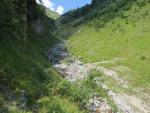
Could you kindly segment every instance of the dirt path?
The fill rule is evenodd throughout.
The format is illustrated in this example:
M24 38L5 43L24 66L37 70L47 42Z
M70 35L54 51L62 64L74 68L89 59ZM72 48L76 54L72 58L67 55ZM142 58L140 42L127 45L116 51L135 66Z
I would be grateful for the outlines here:
M111 69L109 69L105 67L101 66L101 64L111 63L115 63L119 60L123 60L121 59L116 58L110 61L102 61L100 62L83 64L80 60L77 59L73 56L69 54L68 53L66 48L65 47L65 43L60 43L58 44L57 44L51 49L46 52L46 54L49 60L58 71L68 80L72 82L74 82L80 80L85 79L90 71L94 69L98 71L106 76L110 77L115 80L117 84L121 86L123 88L127 88L129 87L128 82L125 78L121 78L118 73L116 69L117 68ZM109 90L108 95L113 99L117 106L120 110L120 112L125 113L150 113L150 107L141 99L134 95L130 95L126 93L122 92L115 92L108 88L106 84L103 84L103 87L105 89ZM124 69L125 71L130 70L126 67L123 67L123 66L117 69L121 70L119 69ZM102 85L102 84L99 84L98 78L97 80L97 86ZM107 113L108 112L108 110L106 110L107 112L103 112L103 113ZM149 98L150 98L150 97L146 97ZM99 107L98 105L97 108ZM96 102L97 104L97 101Z

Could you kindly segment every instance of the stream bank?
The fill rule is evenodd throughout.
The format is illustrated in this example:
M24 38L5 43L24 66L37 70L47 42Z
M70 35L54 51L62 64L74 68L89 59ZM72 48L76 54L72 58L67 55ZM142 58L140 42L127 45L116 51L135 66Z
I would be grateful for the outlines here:
M45 54L53 66L53 67L57 69L60 74L61 75L67 80L71 82L73 82L82 81L82 80L87 78L88 74L93 70L99 71L101 73L105 76L110 77L115 80L118 85L123 88L128 88L129 86L128 81L124 78L120 77L118 73L115 69L109 69L101 65L102 64L108 64L115 63L121 60L125 60L123 59L115 58L110 61L103 61L92 63L87 63L85 64L75 57L68 52L66 47L67 43L68 42L64 41L61 43L55 44L53 48L45 52ZM139 98L138 97L137 95L130 95L126 93L122 92L115 92L109 88L108 88L107 84L101 84L99 83L101 78L94 78L97 80L95 81L98 87L102 87L106 90L108 90L108 93L109 97L113 99L119 110L119 112L117 113L149 113L150 109L147 103L146 103ZM94 96L92 97L94 98L89 98L89 103L87 103L86 108L90 110L93 113L112 113L111 109L107 102L107 100L100 97ZM122 66L121 69L124 71L128 71L131 70L127 68Z

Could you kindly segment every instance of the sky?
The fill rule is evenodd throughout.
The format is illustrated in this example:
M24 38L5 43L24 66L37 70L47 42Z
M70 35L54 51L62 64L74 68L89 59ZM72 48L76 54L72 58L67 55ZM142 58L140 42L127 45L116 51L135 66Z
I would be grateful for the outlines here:
M56 13L62 14L70 10L80 7L85 6L83 5L88 4L92 1L90 0L42 0L43 3L42 4L46 7L53 11L58 12ZM39 3L40 0L36 0L36 2L40 4L40 1Z

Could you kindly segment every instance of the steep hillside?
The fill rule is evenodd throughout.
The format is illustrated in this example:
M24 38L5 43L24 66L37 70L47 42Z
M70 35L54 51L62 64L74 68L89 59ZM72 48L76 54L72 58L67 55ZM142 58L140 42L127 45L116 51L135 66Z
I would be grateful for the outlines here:
M35 0L27 0L23 1L19 0L2 0L0 3L0 16L1 14L0 23L0 84L0 113L55 113L86 113L87 111L83 109L82 105L86 99L87 95L83 96L85 92L81 92L81 89L76 84L72 84L68 81L62 78L58 72L51 64L48 60L47 55L47 51L55 44L59 42L53 33L56 28L55 23L53 19L59 16L55 13L47 9L42 6L36 4ZM93 87L88 87L86 92L90 89Z
M107 19L112 19L117 16L120 16L122 11L123 13L125 10L129 10L133 5L134 4L139 5L137 6L141 7L147 3L149 3L149 0L92 0L92 3L90 5L88 4L81 8L80 8L73 10L70 11L64 14L61 18L61 22L62 24L64 23L68 23L75 20L75 21L80 18L80 22L78 24L84 23L86 21L92 20L97 18L100 19L98 20L103 19L102 21L107 21Z
M34 0L19 1L15 0L16 1L8 0L2 0L0 3L0 16L1 14L0 23L0 79L0 113L5 113L10 112L19 113L22 111L17 110L16 106L20 107L24 109L31 109L37 100L47 89L42 85L49 80L49 76L43 71L47 68L49 68L53 71L52 74L55 75L55 70L51 68L51 67L44 55L43 50L50 48L53 44L57 42L56 38L51 33L55 27L54 20L46 16L44 13L45 10L44 7L38 6L37 5Z
M46 15L50 18L51 18L55 20L59 18L61 16L56 12L54 12L50 10L47 8L45 8Z
M67 47L68 52L81 61L84 62L84 65L93 63L100 66L99 71L103 74L105 79L104 88L108 89L112 91L108 93L113 99L117 105L121 109L125 112L127 110L132 113L139 113L143 112L145 113L149 111L148 104L149 106L150 82L149 70L150 64L149 60L150 56L149 52L150 50L150 21L149 23L150 17L150 0L115 0L117 1L109 0L93 0L91 4L79 9L74 10L69 12L65 14L58 20L59 30L56 34L59 38L67 41ZM141 104L144 106L140 108ZM115 95L116 92L118 96Z
M127 2L123 2L123 0L119 0L124 4L117 6L121 8L116 11L108 9L111 7L108 4L106 8L107 1L112 2L111 0L105 1L98 1L101 3L97 3L96 0L95 1L97 5L93 6L94 2L94 0L93 1L93 2L90 6L90 7L95 7L94 9L90 10L91 15L95 13L100 14L92 17L95 18L91 20L87 20L87 22L81 22L82 18L86 18L88 16L84 15L71 22L67 22L66 24L61 24L60 31L61 36L68 39L69 43L68 47L69 47L70 52L80 58L85 62L96 62L102 60L109 60L115 58L122 58L127 59L121 63L123 63L123 65L127 65L133 69L135 69L137 76L132 82L133 84L137 82L138 83L134 85L146 85L146 87L149 83L149 68L148 64L149 60L149 55L148 51L149 45L149 32L150 28L149 27L150 25L149 20L150 16L149 11L150 10L149 5L149 1L143 1L141 0L140 2L136 1L132 2L131 6L131 1ZM61 22L65 18L67 18L71 16L68 14L66 14L62 17ZM105 14L103 11L104 8L108 11ZM102 10L97 10L97 8L101 8ZM123 9L125 8L123 7L128 7L128 8ZM120 2L117 4L121 4ZM142 77L141 75L142 72Z
M58 14L53 12L42 6L36 4L35 0L2 0L0 3L0 63L0 113L94 113L145 113L149 113L150 97L150 78L149 74L150 60L150 38L150 0L92 0L92 3L83 7L68 12L59 18Z

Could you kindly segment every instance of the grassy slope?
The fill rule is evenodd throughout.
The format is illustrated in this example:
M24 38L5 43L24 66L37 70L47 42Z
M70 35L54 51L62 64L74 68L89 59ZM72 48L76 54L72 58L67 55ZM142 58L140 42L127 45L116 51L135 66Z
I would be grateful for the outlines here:
M11 86L14 90L19 89L24 89L28 91L28 93L37 93L36 90L39 90L41 86L40 86L43 80L45 80L47 75L44 74L44 69L51 66L50 65L49 63L48 63L46 58L44 57L43 52L45 49L49 48L58 41L57 40L52 34L50 31L52 30L52 20L42 13L41 9L36 9L36 14L41 16L40 19L44 22L40 25L45 29L39 33L35 30L35 28L28 27L28 28L26 32L26 36L21 35L24 33L16 31L19 29L23 29L24 26L27 26L22 22L23 25L19 27L17 26L15 30L12 29L11 26L6 27L2 26L3 28L1 33L0 48L0 63L1 61L0 68L0 77L2 80L4 79L8 80L9 83L11 83ZM16 14L17 16L17 12L15 12Z
M56 111L56 113L82 113L87 112L80 110L80 104L84 104L84 101L87 101L87 98L90 94L91 89L92 91L92 86L90 87L85 83L87 85L83 85L85 90L84 92L75 84L71 84L66 81L62 80L58 73L51 66L47 61L47 60L42 54L43 50L50 47L58 41L49 32L49 28L46 28L45 32L39 34L31 30L28 30L28 38L24 44L24 42L20 42L19 37L9 37L12 36L9 32L3 32L4 40L0 40L0 79L6 79L8 80L6 84L10 84L11 88L17 92L17 91L22 89L27 91L29 95L29 105L35 102L40 97L42 92L47 96L39 99L40 109L39 109L41 113L53 112ZM79 56L83 61L88 62L92 62L99 61L105 59L111 59L115 57L126 58L126 60L120 63L128 66L135 72L132 78L132 83L137 84L142 83L143 86L147 86L149 83L148 69L149 65L149 52L148 54L149 46L149 23L148 19L150 18L146 12L149 11L149 6L144 6L142 9L135 13L134 10L127 11L126 14L133 14L133 16L128 17L130 21L129 20L128 25L125 20L119 17L114 19L110 22L106 23L106 26L97 31L94 26L83 26L84 29L70 37L69 38L70 46L69 51L78 57ZM23 113L20 111L12 110L12 113ZM1 107L2 98L0 95L0 109ZM72 26L69 30L75 29ZM123 30L126 33L123 34ZM118 26L122 25L121 28ZM124 30L120 29L123 27ZM117 24L120 23L120 25ZM99 92L102 93L102 91Z
M137 6L131 6L133 7L129 10L123 12L124 17L118 16L103 24L105 25L99 29L95 28L94 21L90 21L90 25L86 25L84 24L79 27L72 27L73 22L63 26L62 28L64 29L63 35L66 36L67 33L72 31L75 33L73 35L68 37L69 43L69 51L73 54L78 57L85 62L95 62L103 60L110 60L117 57L118 58L124 58L125 60L120 62L120 64L127 66L132 70L134 71L133 75L127 76L126 76L130 81L131 84L135 86L139 86L148 87L150 83L150 75L149 77L150 71L149 69L150 65L150 52L149 54L150 48L150 38L149 40L150 34L150 15L149 11L150 9L150 5L148 4L141 8ZM73 31L75 29L79 29L78 32ZM69 31L68 26L69 25L70 25L70 29L71 31ZM96 23L99 24L101 23ZM81 31L80 29L81 26Z
M54 19L54 20L60 17L60 15L58 13L51 11L50 10L46 8L46 15L50 18Z
M79 101L78 100L74 101L70 98L74 98L78 96L81 98L75 91L71 91L68 93L65 91L67 86L62 83L66 83L70 89L73 87L76 89L78 87L72 86L71 85L71 84L66 81L64 81L58 73L51 65L45 57L43 53L45 49L47 49L51 48L54 44L58 42L58 40L51 34L52 30L49 24L51 24L51 21L49 21L48 17L53 17L50 12L48 16L44 15L40 13L40 18L42 21L44 29L45 30L39 33L38 33L33 30L33 28L28 28L27 31L27 36L23 41L23 37L15 31L17 33L15 34L12 33L13 30L8 28L4 28L0 38L0 86L6 85L5 86L9 86L11 91L14 92L19 95L20 90L25 90L28 94L28 106L27 111L31 111L33 105L38 101L39 105L40 103L39 109L40 113L53 113L51 112L60 113L81 113L86 112L81 110L78 104L75 104ZM0 112L11 113L24 113L26 112L19 109L14 105L8 104L7 98L9 98L2 92L4 91L0 92ZM42 8L41 5L39 8L43 9ZM62 92L62 94L59 93ZM18 102L18 100L15 101ZM35 12L38 13L40 12ZM42 23L41 26L42 28ZM71 94L69 93L72 92Z
M80 110L78 106L74 103L73 103L69 100L68 99L63 97L62 97L57 96L53 97L53 99L47 98L48 97L43 98L38 102L43 103L45 103L41 106L43 106L41 110L40 109L40 113L45 113L49 112L52 113L50 112L63 113L85 113L85 112ZM51 101L51 103L48 102ZM50 109L47 109L48 108Z
M9 32L3 32L2 35L5 38L0 41L0 63L1 61L0 68L0 85L4 85L9 86L11 90L17 93L21 90L25 90L28 93L29 97L28 99L29 103L27 104L31 105L41 96L42 92L43 92L47 91L45 87L43 87L43 83L46 82L49 77L44 71L45 68L52 68L52 70L54 70L48 62L47 60L42 53L44 49L49 48L55 43L57 42L57 41L54 36L53 36L49 33L40 33L40 34L31 30L28 30L28 36L25 42L21 42L21 37L19 40L19 35L13 35ZM3 100L2 98L8 98L3 95L0 98ZM19 113L19 111L11 110L9 111L14 112L18 112ZM8 105L8 109L12 109L9 107ZM3 103L1 100L0 103ZM0 108L2 107L0 104ZM1 95L2 91L0 94ZM2 108L0 111L1 112Z

